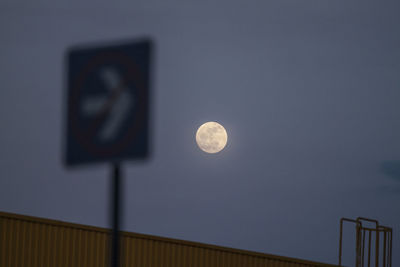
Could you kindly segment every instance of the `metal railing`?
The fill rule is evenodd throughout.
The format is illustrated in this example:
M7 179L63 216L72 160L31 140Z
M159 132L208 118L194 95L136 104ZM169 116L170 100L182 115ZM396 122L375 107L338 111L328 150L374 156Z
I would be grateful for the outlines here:
M344 222L354 223L356 227L355 231L356 233L356 239L355 250L356 254L355 259L355 267L362 267L366 266L371 267L371 263L376 267L382 266L383 267L392 267L392 228L380 225L378 221L376 220L360 217L355 220L354 219L342 218L340 221L340 229L339 252L339 266L342 266L343 235L343 226ZM375 260L371 259L371 251L373 251L373 245L372 241L374 237L375 241L375 247L374 254ZM371 223L375 224L375 228L367 227L363 227L363 223ZM368 242L368 246L366 248L366 241ZM381 234L383 237L381 240Z

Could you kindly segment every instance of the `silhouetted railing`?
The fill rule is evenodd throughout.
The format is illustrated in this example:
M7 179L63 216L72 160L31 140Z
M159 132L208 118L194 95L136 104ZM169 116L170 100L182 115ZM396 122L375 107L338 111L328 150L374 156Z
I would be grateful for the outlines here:
M380 225L378 221L376 220L360 217L355 220L346 218L342 218L340 221L340 229L339 252L339 266L342 266L343 240L343 226L344 222L354 223L356 227L356 238L355 250L356 254L355 259L355 267L362 267L366 266L371 267L371 263L376 267L392 267L392 228ZM375 228L365 227L363 226L363 222L371 223L375 224ZM371 251L375 251L371 259ZM375 245L372 243L373 237L375 240ZM366 241L369 243L366 249ZM383 237L381 240L381 234ZM382 244L382 250L380 248Z

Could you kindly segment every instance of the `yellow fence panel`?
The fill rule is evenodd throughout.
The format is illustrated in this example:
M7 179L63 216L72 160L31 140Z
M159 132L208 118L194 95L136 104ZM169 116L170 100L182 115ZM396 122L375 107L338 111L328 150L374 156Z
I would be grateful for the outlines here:
M0 267L108 267L108 238L111 232L107 229L76 224L8 213L0 212ZM141 234L122 232L121 237L121 262L123 267L318 267L332 267L337 265L332 265L291 258L247 251L211 245Z

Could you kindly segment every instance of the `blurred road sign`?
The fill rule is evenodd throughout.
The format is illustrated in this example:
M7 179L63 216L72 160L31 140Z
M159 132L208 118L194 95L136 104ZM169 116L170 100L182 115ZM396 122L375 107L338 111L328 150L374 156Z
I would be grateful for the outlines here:
M67 110L66 165L73 165L100 162L119 162L126 159L143 159L148 156L149 144L149 98L150 76L151 44L150 40L141 40L141 41L104 46L82 47L74 47L67 52Z

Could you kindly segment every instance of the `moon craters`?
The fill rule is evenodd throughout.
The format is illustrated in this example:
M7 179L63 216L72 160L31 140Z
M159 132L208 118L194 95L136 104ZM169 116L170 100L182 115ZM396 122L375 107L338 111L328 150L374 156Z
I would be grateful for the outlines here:
M223 126L216 122L207 122L200 126L196 134L196 141L200 149L208 153L216 153L222 150L225 146L227 142L227 135L226 131Z

